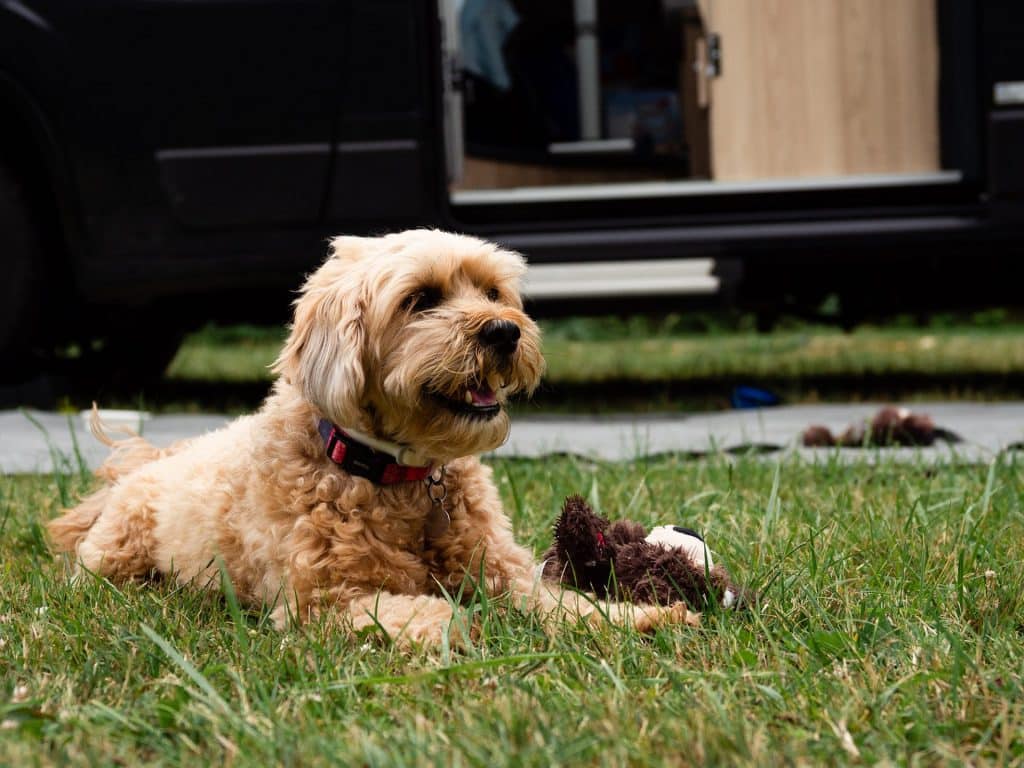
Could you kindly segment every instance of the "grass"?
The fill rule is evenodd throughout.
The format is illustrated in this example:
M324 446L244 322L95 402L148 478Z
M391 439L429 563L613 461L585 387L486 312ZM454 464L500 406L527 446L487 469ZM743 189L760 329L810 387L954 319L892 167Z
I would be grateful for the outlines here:
M771 380L913 375L947 377L1020 375L1024 370L1024 324L992 313L972 318L936 321L922 327L905 322L884 327L862 326L849 333L830 326L802 324L783 327L770 334L758 333L744 321L724 325L708 322L698 327L676 314L654 319L580 318L543 322L544 350L548 365L547 386L553 387L612 382L699 382L721 380ZM173 380L235 382L270 381L269 365L281 347L284 329L238 326L226 328L210 327L188 338L166 374Z
M229 383L259 381L272 381L272 376L269 367L282 347L286 334L285 328L241 325L223 327L209 326L187 337L165 374L170 380L212 381Z
M694 380L721 378L798 378L808 376L856 376L919 373L934 375L972 373L1010 373L1024 370L1024 329L993 330L970 328L935 330L861 328L849 333L826 327L811 327L807 329L760 334L754 332L701 336L626 338L596 340L571 338L552 333L545 346L550 381L570 383L625 379L637 381Z
M674 628L645 639L625 630L571 626L549 638L533 618L504 601L474 597L469 606L482 626L481 638L467 651L397 650L372 632L352 639L318 625L276 632L263 613L241 610L233 601L168 584L117 586L92 578L68 585L63 564L47 554L41 524L91 482L72 462L55 475L0 478L0 764L257 765L595 765L935 763L1021 764L1024 757L1024 468L1008 458L986 466L930 467L881 462L877 466L713 458L690 462L673 457L601 466L561 456L543 461L495 461L495 478L520 538L539 552L549 544L549 525L566 493L587 492L608 515L652 522L683 521L706 532L708 541L740 581L761 590L763 605L751 614L708 614L701 628Z

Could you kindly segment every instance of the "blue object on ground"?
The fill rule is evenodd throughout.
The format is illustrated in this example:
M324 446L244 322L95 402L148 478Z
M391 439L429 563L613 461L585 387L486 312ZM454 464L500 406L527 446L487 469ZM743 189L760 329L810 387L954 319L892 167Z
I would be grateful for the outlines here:
M781 404L781 398L776 394L768 390L751 386L740 385L733 390L731 397L732 406L737 409L748 409L775 406Z

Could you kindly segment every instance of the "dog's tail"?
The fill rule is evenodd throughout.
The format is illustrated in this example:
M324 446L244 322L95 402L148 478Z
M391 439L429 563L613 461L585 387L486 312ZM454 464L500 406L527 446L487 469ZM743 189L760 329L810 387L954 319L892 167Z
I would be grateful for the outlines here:
M134 431L127 427L122 426L111 429L103 424L94 402L89 424L91 433L97 440L111 449L111 453L95 472L96 476L103 480L109 485L114 483L122 476L130 473L140 467L173 452L174 446L166 450L158 448L141 437ZM119 440L110 436L111 432L126 435Z
M76 506L47 524L48 532L54 549L59 552L75 552L78 545L92 527L103 510L113 486L119 478L142 466L178 450L183 443L175 444L166 449L161 449L153 445L128 428L120 427L108 430L100 418L98 410L94 402L90 422L90 431L97 440L112 449L111 453L94 474L104 482L103 487L86 497ZM120 432L126 436L121 439L113 439L109 432Z

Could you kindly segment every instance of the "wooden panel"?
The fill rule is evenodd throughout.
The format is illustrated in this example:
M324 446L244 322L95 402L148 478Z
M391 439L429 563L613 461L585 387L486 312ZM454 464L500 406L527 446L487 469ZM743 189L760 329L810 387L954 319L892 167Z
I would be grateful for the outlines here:
M462 179L452 188L458 190L485 189L501 189L536 186L609 183L667 179L671 174L638 169L595 167L562 167L508 162L466 156Z
M698 49L703 33L700 17L695 8L683 14L682 37L682 57L679 63L679 97L683 127L683 138L688 151L690 174L692 178L705 179L710 178L710 155L709 112L702 100L701 90L705 79L695 71L695 62L698 57Z
M938 100L938 57L934 0L699 0L706 28L722 36L722 75L710 82L712 177L731 180L759 178L938 171L939 165Z

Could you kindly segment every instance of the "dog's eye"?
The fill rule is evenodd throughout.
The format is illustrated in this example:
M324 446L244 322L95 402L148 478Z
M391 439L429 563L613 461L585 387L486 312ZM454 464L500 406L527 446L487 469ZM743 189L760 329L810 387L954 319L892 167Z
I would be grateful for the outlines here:
M486 297L491 301L498 301L500 297L500 291L496 288L492 287L486 291Z
M425 311L433 308L440 304L442 296L440 290L432 287L428 287L415 291L406 298L402 305L407 309L416 312Z

